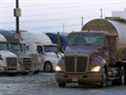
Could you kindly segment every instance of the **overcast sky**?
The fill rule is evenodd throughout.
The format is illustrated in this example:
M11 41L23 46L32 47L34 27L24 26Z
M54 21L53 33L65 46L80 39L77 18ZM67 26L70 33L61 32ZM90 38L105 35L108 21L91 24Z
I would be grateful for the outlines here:
M81 17L84 16L84 23L94 18L99 18L100 16L100 8L104 8L103 9L104 18L106 16L111 16L111 12L114 11L123 11L126 5L126 0L19 0L20 2L20 6L22 10L22 14L21 21L20 25L22 30L34 31L51 32L62 32L63 30L63 23L64 25L64 31L69 32L70 32L73 30L78 31L76 30L80 30L81 24ZM0 28L3 29L15 29L15 19L13 16L13 9L15 6L15 0L0 0L0 5L1 3L0 10L0 14L1 12L0 19Z

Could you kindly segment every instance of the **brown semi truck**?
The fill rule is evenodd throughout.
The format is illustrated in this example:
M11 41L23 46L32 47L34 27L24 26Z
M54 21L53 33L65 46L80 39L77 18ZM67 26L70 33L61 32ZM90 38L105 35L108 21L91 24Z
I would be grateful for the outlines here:
M86 83L91 84L97 84L104 87L113 83L116 83L125 84L125 77L126 49L126 43L125 39L126 37L125 32L120 29L125 28L125 24L123 24L120 22L116 21L112 22L105 19L97 19L90 22L84 26L81 32L73 32L69 34L68 39L68 45L65 51L64 57L59 61L59 63L56 68L56 80L60 88L61 87L65 87L67 83L75 82L81 85L82 84ZM119 26L121 24L122 27L117 28L114 26Z

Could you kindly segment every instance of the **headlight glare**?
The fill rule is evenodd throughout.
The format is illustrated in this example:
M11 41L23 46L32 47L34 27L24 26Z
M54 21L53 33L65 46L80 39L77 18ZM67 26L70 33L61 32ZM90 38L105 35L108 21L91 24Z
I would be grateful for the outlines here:
M60 66L56 66L55 70L57 71L61 71L61 67Z
M92 72L99 72L101 68L100 66L96 66L92 68L91 71Z

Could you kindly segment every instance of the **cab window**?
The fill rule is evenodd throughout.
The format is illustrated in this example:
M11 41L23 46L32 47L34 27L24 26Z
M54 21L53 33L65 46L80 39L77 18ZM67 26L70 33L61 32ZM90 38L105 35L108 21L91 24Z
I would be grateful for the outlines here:
M43 53L43 49L42 46L37 46L37 52L41 54Z

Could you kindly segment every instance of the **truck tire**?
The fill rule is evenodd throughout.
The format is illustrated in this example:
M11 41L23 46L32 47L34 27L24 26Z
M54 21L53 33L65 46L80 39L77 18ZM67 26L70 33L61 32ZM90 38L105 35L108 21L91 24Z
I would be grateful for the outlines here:
M120 82L121 80L121 85L125 85L125 71L124 66L121 66L121 75Z
M126 85L126 63L124 66L124 83L125 81L124 85Z
M66 83L64 82L57 82L59 87L62 88L64 88L66 85Z
M101 81L100 86L102 87L106 87L112 85L112 83L109 79L108 81L106 69L104 66L101 70Z
M46 62L44 65L44 72L53 72L53 67L51 63L50 62Z
M113 81L113 85L124 85L125 83L125 78L124 67L122 65L119 70L119 75L118 73L119 78L114 80Z

